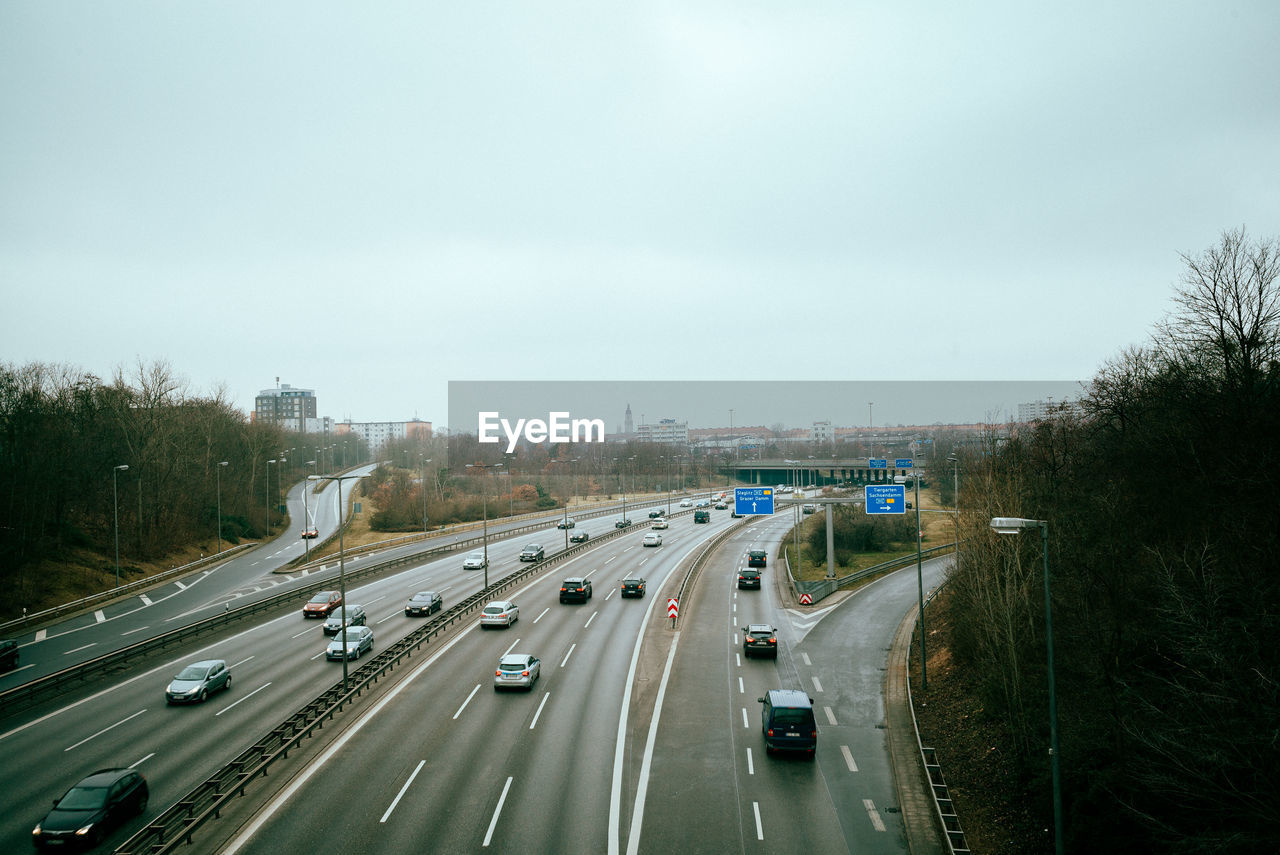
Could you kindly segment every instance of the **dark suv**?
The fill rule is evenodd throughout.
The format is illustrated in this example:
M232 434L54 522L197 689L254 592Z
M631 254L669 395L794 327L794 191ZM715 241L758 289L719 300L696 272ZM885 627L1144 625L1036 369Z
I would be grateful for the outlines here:
M32 843L39 848L83 843L94 847L103 840L108 832L128 819L145 811L149 800L148 784L140 773L127 768L110 768L96 771L79 782L54 803L54 807L32 831Z
M764 550L750 550L748 553L748 567L766 567L767 561L767 552Z
M523 562L530 561L535 562L543 560L545 555L544 548L539 544L533 543L527 545L519 555L519 560Z
M560 589L559 598L560 603L573 602L585 602L592 597L592 585L591 581L582 577L571 577L564 580Z
M623 580L621 587L620 596L624 598L631 597L644 598L646 579L635 577L630 577Z
M780 750L793 750L805 752L809 760L814 759L817 739L816 721L813 714L812 701L805 693L797 690L778 689L768 691L765 696L758 699L762 706L762 730L767 754Z
M743 628L743 656L749 658L758 653L776 659L777 655L777 639L776 630L773 626L766 624L751 624Z
M745 568L739 571L737 585L739 589L753 588L758 589L761 587L761 575L759 569Z

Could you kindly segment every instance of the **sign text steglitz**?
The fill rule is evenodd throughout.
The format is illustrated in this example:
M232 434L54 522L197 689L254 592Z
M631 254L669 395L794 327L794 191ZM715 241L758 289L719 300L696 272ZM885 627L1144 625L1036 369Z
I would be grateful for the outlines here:
M549 412L547 420L537 419L517 419L513 427L508 419L499 418L499 412L482 412L478 414L478 441L482 443L496 443L500 441L499 429L507 441L507 453L512 453L521 437L535 445L548 441L554 443L587 442L603 442L605 432L603 419L570 419L568 412Z

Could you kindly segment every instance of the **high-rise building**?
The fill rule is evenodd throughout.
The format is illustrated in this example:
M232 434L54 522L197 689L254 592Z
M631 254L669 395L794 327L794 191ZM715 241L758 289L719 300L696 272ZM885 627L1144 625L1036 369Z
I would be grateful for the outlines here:
M261 390L255 399L254 420L266 423L278 424L287 429L305 433L317 416L317 402L314 389L295 388L288 384L280 384L277 377L277 388Z

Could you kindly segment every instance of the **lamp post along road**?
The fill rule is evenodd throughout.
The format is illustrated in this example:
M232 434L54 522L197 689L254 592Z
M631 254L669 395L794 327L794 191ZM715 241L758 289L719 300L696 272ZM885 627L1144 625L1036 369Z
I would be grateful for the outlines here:
M364 475L310 475L307 480L338 481L339 512L339 541L340 545L339 562L339 575L341 606L343 618L341 629L343 673L343 690L346 691L348 687L347 628L348 618L345 586L344 541L343 533L344 529L344 502L342 490L344 480L354 480L364 477Z
M482 537L484 584L484 590L488 588L487 532L487 470L493 468L501 468L504 464L466 464L466 468L476 468L481 470L482 486Z
M229 461L223 461L218 463L216 468L217 480L217 535L218 553L222 552L221 525L220 479L221 468L228 466Z
M998 533L1017 535L1026 529L1039 528L1041 536L1041 549L1043 561L1043 576L1047 661L1048 668L1047 675L1049 701L1050 749L1054 822L1055 855L1064 855L1064 841L1060 782L1058 726L1056 708L1055 673L1050 582L1048 556L1047 521L1018 518L991 518L990 527Z
M270 522L270 465L277 463L276 459L271 459L266 462L266 471L264 495L264 501L266 513L266 525L263 540L264 542L269 539L271 527Z
M913 475L915 501L917 540L917 571L918 593L918 620L920 631L921 685L923 690L927 690L927 671L925 613L923 592L922 569L922 536L920 510L919 489L920 475L918 469Z
M118 473L129 468L127 464L118 465L113 468L113 499L115 538L115 587L119 587L120 568L119 549L119 529L118 506Z

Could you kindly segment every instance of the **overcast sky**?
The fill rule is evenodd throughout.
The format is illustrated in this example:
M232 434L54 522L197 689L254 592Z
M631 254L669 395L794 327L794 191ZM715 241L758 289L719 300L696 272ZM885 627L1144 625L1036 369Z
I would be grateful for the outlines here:
M1256 237L1280 236L1280 2L1024 2L636 3L66 2L3 0L0 16L0 361L64 363L109 377L117 366L165 359L197 395L221 385L248 411L258 391L281 382L316 390L322 414L358 420L447 419L447 381L576 379L1083 380L1126 346L1143 343L1169 305L1182 261L1242 224Z

